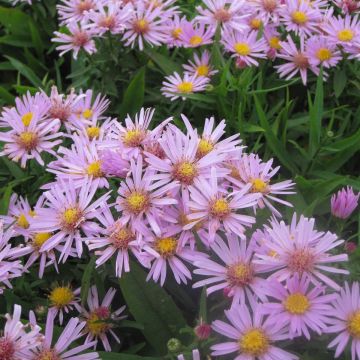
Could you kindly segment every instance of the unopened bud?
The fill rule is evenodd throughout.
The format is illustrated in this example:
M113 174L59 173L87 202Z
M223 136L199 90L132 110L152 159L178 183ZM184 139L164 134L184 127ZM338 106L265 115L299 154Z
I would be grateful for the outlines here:
M205 340L209 338L211 331L211 326L208 324L204 323L200 323L199 325L195 327L194 331L196 335L199 340Z
M182 345L180 341L176 338L171 338L167 343L167 347L170 352L178 352L181 348Z

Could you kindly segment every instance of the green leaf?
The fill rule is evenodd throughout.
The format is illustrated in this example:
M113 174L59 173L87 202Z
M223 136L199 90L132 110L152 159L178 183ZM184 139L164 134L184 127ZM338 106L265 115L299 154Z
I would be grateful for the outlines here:
M176 72L180 73L182 70L180 66L176 63L170 60L169 56L165 56L156 51L151 49L148 49L144 51L154 63L159 66L160 69L167 75L172 74L170 73Z
M338 98L342 93L345 88L346 84L348 79L347 78L346 72L342 69L335 72L334 81L334 88L335 96Z
M27 176L26 174L15 162L11 161L6 157L2 157L1 159L5 164L12 176L16 178L17 179L22 179L26 177Z
M102 352L98 352L101 359L104 360L161 360L164 358L156 357L144 357L137 355L133 355L125 353L120 353Z
M19 34L28 35L29 30L27 25L30 18L25 12L18 9L12 8L7 8L0 6L0 22L6 29L13 34Z
M83 274L81 285L81 302L83 305L86 301L90 287L92 274L95 268L96 257L94 256L92 257L91 257L90 261L86 266L85 270Z
M144 325L143 334L147 340L159 354L164 355L167 351L167 341L173 337L177 337L180 329L187 325L180 311L165 290L155 283L146 281L146 275L139 265L133 262L131 264L131 271L123 276L119 281L123 295L131 313L137 322Z
M129 85L124 94L122 103L121 103L119 111L119 116L121 120L128 114L132 115L139 111L144 102L145 84L145 69L143 66L136 74L131 81Z
M7 104L12 104L14 102L15 98L9 91L4 88L5 87L0 86L0 99L4 100Z
M0 207L0 214L2 215L6 215L8 211L9 204L10 198L13 192L13 188L12 185L8 185L5 189L4 193L1 200Z

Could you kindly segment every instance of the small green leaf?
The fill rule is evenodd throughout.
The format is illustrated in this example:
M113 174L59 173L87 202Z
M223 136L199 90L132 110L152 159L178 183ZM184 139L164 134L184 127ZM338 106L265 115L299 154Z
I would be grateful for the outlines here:
M0 207L0 214L2 215L6 215L8 211L9 204L10 198L13 192L13 188L12 185L8 185L5 189L4 193L1 200Z
M92 257L91 257L90 261L86 266L85 270L83 274L81 285L81 303L83 304L86 302L91 283L91 280L92 274L95 268L96 257L94 256Z
M334 89L335 95L338 99L339 98L345 88L348 79L347 78L346 72L342 69L335 72L334 81Z
M156 51L155 51L151 49L148 49L144 51L154 63L159 66L159 67L164 73L164 74L168 75L174 72L178 72L179 73L182 71L180 66L176 63L170 60L169 56L165 56Z

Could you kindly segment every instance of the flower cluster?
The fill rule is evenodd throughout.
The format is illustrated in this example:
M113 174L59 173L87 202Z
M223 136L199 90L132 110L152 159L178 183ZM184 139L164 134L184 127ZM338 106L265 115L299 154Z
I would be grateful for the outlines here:
M10 200L8 215L1 217L7 229L2 238L3 247L0 260L0 280L7 286L11 279L39 262L39 278L43 276L48 266L56 268L70 259L83 257L84 249L96 257L96 266L100 269L112 260L117 278L130 271L130 258L136 259L148 272L147 279L163 284L172 275L178 284L186 284L196 275L195 288L206 286L208 295L222 290L231 301L225 315L232 325L219 320L213 322L213 330L231 338L230 342L214 345L212 349L215 356L236 352L244 359L298 359L294 355L277 346L278 341L301 336L310 339L314 331L318 334L338 328L345 315L340 312L339 297L350 297L348 287L337 296L340 287L333 277L348 274L341 265L348 258L338 250L344 242L334 234L315 230L315 220L294 214L290 225L281 220L281 207L293 207L288 200L294 192L294 183L290 180L277 180L279 168L273 165L273 159L264 161L257 154L247 152L238 134L224 138L226 124L224 119L216 125L214 118L206 119L202 133L193 128L189 119L182 115L182 131L170 118L155 122L154 109L142 109L134 116L128 115L123 122L105 116L109 100L90 91L60 95L55 87L49 96L42 92L17 99L14 107L4 109L0 117L1 139L5 144L2 154L26 167L29 160L39 162L54 180L42 186L42 193L33 207L22 197L14 194ZM63 284L54 287L49 294L49 316L45 338L28 349L36 354L35 359L44 359L46 354L59 354L50 359L65 359L69 342L87 333L85 344L77 348L79 352L96 345L100 338L105 350L111 351L108 335L119 341L113 326L123 317L124 306L113 312L110 307L116 291L110 288L100 304L96 287L91 287L86 307L80 304L80 290ZM329 345L334 346L340 342L337 352L341 352L345 339L358 337L358 315L354 316L354 327L343 327L344 336ZM51 345L51 326L57 316L61 324L66 321L64 340ZM270 221L260 228L256 221L259 213L272 215ZM33 329L39 329L31 315L30 324ZM351 212L357 202L351 194ZM345 210L341 197L336 207ZM68 319L69 314L74 312L78 317ZM339 310L337 316L331 311L333 307ZM96 359L97 355L92 354L85 359ZM74 339L67 332L74 329ZM27 259L24 266L19 258ZM44 163L43 155L49 152Z

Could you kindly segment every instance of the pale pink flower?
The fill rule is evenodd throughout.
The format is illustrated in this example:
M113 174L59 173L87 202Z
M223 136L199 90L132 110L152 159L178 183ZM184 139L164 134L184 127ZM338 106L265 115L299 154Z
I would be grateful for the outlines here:
M180 39L180 35L183 33L185 26L189 26L190 22L187 20L185 16L181 17L179 15L175 14L173 18L169 19L163 26L163 33L165 37L164 43L165 42L166 43L168 47L180 47L183 45L183 41Z
M213 42L213 37L215 33L215 29L209 25L208 27L201 23L193 21L184 24L183 31L181 32L179 37L182 42L184 47L195 48L204 45L209 44Z
M61 0L61 4L56 5L61 25L82 21L86 20L86 16L89 11L97 8L97 2L99 1L93 0Z
M309 38L306 42L306 52L309 59L309 63L315 66L319 66L321 65L325 68L335 67L342 58L341 52L336 45L330 42L328 38L322 35L320 36L313 36Z
M210 78L219 71L215 70L214 70L210 63L210 53L206 50L199 56L196 52L194 55L194 61L190 60L188 64L184 64L183 67L185 71L192 75L194 74L199 77L200 76L202 76Z
M358 202L360 195L360 191L356 196L351 186L346 188L344 188L338 191L338 193L332 195L331 200L331 211L332 215L336 217L341 219L345 219L349 217L358 206Z

